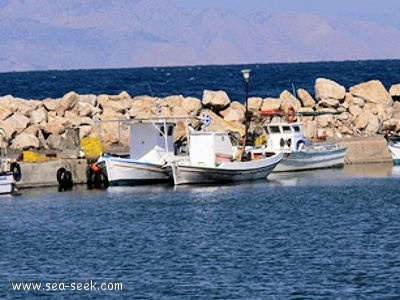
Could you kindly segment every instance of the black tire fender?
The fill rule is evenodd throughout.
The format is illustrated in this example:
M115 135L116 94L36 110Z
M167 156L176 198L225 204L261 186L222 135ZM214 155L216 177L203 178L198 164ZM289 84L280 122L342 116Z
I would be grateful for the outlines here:
M13 177L16 182L20 181L22 177L21 169L20 165L16 162L12 162L10 166L10 170L13 174Z
M57 170L57 175L56 175L58 183L61 185L65 184L65 179L66 169L63 167L62 167Z

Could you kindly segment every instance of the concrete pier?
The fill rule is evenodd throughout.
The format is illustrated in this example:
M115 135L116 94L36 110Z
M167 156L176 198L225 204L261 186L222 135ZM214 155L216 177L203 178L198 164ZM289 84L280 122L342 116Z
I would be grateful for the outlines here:
M370 136L372 137L360 138L349 138L338 140L339 143L347 148L345 159L345 163L348 164L376 163L389 163L393 161L391 154L388 147L386 139L382 136Z
M58 186L59 184L57 180L57 171L62 167L71 172L74 185L75 184L82 184L87 182L86 175L86 170L87 164L86 159L59 159L55 158L47 161L41 162L19 162L21 169L22 178L17 184L17 188L29 188L49 186Z

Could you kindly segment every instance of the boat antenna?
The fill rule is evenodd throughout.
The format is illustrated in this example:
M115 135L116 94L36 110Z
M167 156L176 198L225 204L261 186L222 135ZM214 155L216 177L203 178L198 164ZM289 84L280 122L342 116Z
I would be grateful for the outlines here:
M292 82L292 93L297 99L297 94L295 88L295 86Z
M154 96L153 92L149 83L147 83L148 89L151 97L155 97Z
M4 129L2 128L0 128L1 146L0 145L1 149L1 154L2 158L7 155L6 138L6 133Z

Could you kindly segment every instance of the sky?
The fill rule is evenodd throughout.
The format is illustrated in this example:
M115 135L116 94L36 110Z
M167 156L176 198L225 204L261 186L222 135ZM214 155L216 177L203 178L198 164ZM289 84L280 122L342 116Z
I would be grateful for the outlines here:
M0 49L0 71L16 70L97 68L179 65L217 64L257 62L286 62L361 59L398 59L400 55L400 0L140 0L0 0L0 23L2 27ZM219 12L204 10L209 8L219 9ZM252 14L263 13L252 19ZM184 11L185 7L196 11ZM224 13L231 10L235 15Z
M342 16L375 21L381 24L390 24L400 28L400 19L399 15L400 9L400 0L200 0L171 0L181 7L196 8L217 8L228 9L240 14L249 14L261 11L267 11L272 14L290 10L295 11L309 12L317 14L321 16L334 17L340 17Z

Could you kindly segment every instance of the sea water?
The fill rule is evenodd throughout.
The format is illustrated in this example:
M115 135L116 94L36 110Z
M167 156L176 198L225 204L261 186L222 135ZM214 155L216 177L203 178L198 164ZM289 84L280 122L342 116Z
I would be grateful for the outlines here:
M168 67L113 69L83 70L64 70L0 73L0 96L7 95L28 99L58 98L73 90L79 94L118 94L123 91L127 91L131 96L146 95L161 97L173 95L180 95L202 99L203 90L224 90L232 101L245 102L244 80L242 76L241 70L247 68L251 69L249 84L249 96L260 97L277 97L285 90L292 92L299 88L305 89L313 96L315 80L320 77L331 79L342 85L347 89L354 85L371 80L380 80L388 90L394 84L400 83L400 60L383 60L381 61L355 61L333 62L297 63L287 63L240 65Z
M126 299L398 299L400 295L400 184L400 166L373 164L315 171L275 174L271 174L267 180L231 185L174 186L167 184L86 190L86 186L76 186L72 191L58 192L56 188L22 190L21 196L3 196L0 201L1 246L0 251L0 298L19 299L47 298L80 299L117 298ZM40 291L16 290L16 283L41 283ZM99 284L103 284L112 290L102 291Z

